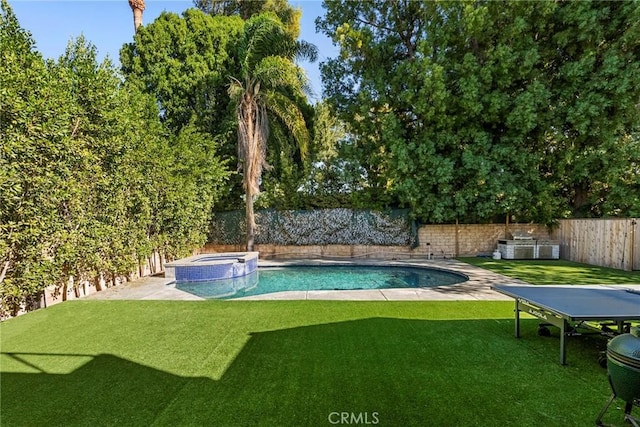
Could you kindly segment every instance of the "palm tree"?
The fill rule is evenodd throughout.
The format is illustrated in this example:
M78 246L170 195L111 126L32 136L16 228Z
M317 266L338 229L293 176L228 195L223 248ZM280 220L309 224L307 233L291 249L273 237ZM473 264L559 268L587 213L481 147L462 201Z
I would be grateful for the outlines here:
M304 58L315 62L318 52L314 45L301 41L295 41L280 20L273 13L265 13L253 17L245 23L243 40L239 45L240 74L239 78L232 77L229 91L232 101L235 105L238 124L238 168L243 172L243 185L245 192L247 240L247 251L253 251L256 225L253 206L255 197L259 194L262 171L270 166L266 163L266 152L269 135L269 113L275 117L289 129L298 145L302 156L306 153L309 141L309 134L300 109L294 100L296 96L309 92L308 80L302 68L296 65L294 60Z
M132 10L134 18L134 30L136 33L138 29L142 24L142 17L145 6L144 0L129 0L128 2Z

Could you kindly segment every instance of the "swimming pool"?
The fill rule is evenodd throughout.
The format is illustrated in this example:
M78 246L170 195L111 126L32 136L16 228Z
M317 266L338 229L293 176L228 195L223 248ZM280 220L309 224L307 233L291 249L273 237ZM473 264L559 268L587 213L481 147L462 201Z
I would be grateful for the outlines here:
M252 274L239 278L193 283L176 282L176 288L208 299L232 299L271 293L289 291L378 289L405 288L425 288L457 284L466 281L467 277L461 274L439 269L404 266L380 266L333 265L329 266L308 266L262 267Z

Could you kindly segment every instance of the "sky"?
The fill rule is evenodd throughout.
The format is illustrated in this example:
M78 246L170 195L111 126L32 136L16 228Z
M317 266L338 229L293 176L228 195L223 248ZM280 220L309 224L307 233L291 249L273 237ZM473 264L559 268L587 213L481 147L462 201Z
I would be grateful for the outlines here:
M46 58L56 59L63 54L70 40L82 35L97 48L100 62L107 54L114 64L119 64L119 51L123 44L131 42L134 34L133 15L127 0L9 0L10 5L18 19L21 27L29 31L36 43L36 49ZM301 38L316 45L319 51L319 60L312 64L305 62L299 64L305 68L310 79L316 100L321 98L322 91L319 64L329 58L337 56L338 49L332 45L331 40L315 31L315 19L325 13L320 0L289 0L290 5L302 9L301 28ZM150 24L164 11L180 13L193 6L192 0L177 0L171 1L145 0L146 7L143 14L143 25Z

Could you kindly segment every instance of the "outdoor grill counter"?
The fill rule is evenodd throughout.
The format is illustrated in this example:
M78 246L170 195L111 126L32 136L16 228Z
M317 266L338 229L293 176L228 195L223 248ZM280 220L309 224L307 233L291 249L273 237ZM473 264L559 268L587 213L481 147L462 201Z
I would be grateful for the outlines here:
M498 240L497 247L502 259L559 259L559 242L546 239L535 239L531 236L514 235L511 240L504 239Z

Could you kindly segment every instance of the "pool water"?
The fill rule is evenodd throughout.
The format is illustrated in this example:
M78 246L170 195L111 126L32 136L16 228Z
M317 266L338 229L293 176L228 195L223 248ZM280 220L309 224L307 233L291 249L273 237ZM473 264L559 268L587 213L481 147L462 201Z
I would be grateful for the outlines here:
M297 266L293 267L260 267L255 273L239 278L193 283L176 283L176 288L208 299L230 299L286 291L337 290L410 288L431 287L456 284L468 280L465 276L447 271L435 269L415 267L342 266Z

